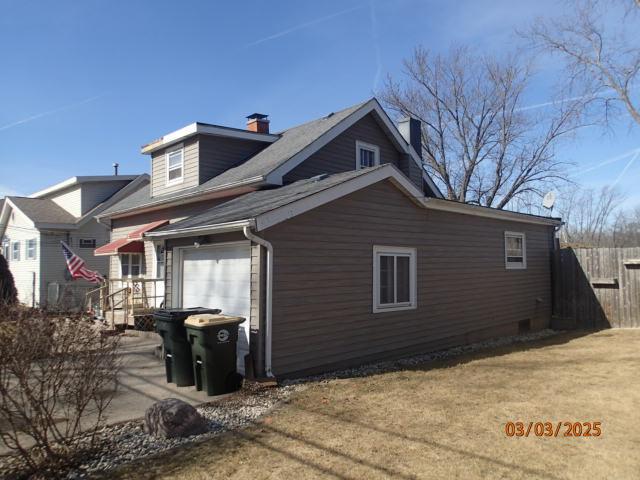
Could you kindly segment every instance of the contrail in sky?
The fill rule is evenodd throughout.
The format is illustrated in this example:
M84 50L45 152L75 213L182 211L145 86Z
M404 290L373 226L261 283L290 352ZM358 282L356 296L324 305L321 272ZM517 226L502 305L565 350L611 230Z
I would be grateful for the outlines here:
M636 152L624 168L611 186L611 188L615 187L622 179L625 174L627 171L632 165L640 154L640 149L636 151Z
M247 44L246 47L250 47L275 39L279 38L299 30L318 24L363 8L363 4L355 7L313 20L306 22L282 31Z
M34 120L60 112L69 109L83 105L89 103L98 99L104 96L106 92L101 94L87 98L81 101L73 103L51 110L39 113L14 122L6 125L0 126L0 131L6 130L19 125L25 124Z
M635 154L636 155L640 152L640 148L636 148L622 154L602 161L596 164L581 170L578 174L580 175L597 169L609 164L614 163L625 158Z

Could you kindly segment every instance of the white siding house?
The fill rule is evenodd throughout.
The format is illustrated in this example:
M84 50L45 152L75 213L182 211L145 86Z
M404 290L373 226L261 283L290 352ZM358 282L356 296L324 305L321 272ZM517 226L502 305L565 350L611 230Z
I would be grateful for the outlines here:
M28 197L7 197L0 207L0 236L3 240L3 249L15 280L20 302L30 306L43 306L56 303L65 297L73 304L77 304L91 286L87 281L70 279L60 242L65 241L74 252L84 259L88 268L107 276L109 272L108 258L93 256L94 249L108 242L110 234L109 227L98 222L94 216L147 184L149 180L147 175L134 176L116 176L74 177Z

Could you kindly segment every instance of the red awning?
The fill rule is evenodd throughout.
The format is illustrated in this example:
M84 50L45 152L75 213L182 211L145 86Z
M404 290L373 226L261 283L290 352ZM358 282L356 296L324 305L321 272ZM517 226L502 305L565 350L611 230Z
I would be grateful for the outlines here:
M144 243L139 240L133 240L126 238L122 238L109 243L94 250L94 255L99 256L112 255L116 255L120 253L144 253Z
M167 220L157 220L159 221L152 222L144 225L140 227L134 231L128 234L127 238L133 240L142 240L143 234L150 231L165 225L170 222Z

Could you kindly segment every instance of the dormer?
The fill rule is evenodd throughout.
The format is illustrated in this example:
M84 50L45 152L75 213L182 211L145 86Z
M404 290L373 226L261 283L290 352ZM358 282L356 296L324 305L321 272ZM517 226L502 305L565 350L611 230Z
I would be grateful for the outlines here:
M269 121L266 115L257 113L247 116L247 130L197 122L166 135L142 147L142 153L151 155L151 196L156 197L176 192L195 188L229 169L239 165L278 139L279 135L269 134Z

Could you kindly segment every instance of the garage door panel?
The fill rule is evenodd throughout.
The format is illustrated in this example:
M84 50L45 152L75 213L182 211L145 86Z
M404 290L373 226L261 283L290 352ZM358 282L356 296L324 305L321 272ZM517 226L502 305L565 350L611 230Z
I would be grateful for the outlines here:
M241 316L247 319L239 328L238 349L238 367L242 372L244 366L243 357L249 350L250 286L250 248L248 244L241 244L212 247L191 248L182 250L181 262L182 278L182 304L184 308L195 307L220 308L224 314Z

